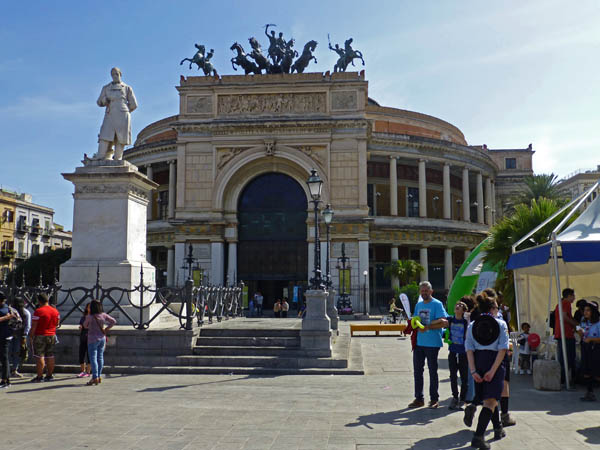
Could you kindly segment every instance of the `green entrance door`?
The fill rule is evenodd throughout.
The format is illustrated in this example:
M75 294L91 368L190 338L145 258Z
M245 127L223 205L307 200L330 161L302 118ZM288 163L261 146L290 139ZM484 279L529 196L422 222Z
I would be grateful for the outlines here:
M250 297L258 290L264 295L264 308L271 308L275 300L284 296L286 287L290 298L294 285L304 285L307 279L308 253L306 229L307 209L307 201L305 193L301 187L292 177L279 173L268 173L256 177L244 188L238 203L238 278L248 284Z

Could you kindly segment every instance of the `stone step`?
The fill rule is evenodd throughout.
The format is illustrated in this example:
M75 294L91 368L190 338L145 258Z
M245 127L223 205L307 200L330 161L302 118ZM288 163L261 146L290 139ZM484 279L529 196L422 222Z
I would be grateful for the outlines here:
M211 327L210 326L201 328L200 333L200 337L299 337L300 329L255 329L233 328L229 328Z
M347 368L347 360L343 359L321 358L310 357L302 358L291 358L272 356L212 356L184 355L176 357L177 365L186 366L217 367L240 367L293 369L310 368Z
M300 337L252 337L225 337L199 336L196 341L196 346L243 346L252 347L275 346L295 348L300 346Z
M193 348L193 355L216 356L262 356L293 357L301 357L308 356L307 353L299 348L292 348L281 346L208 346L202 345Z

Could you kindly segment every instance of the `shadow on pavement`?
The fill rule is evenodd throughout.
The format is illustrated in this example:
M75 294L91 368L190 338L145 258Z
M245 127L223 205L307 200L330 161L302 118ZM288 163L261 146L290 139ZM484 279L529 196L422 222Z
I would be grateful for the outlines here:
M226 383L236 381L238 381L250 378L249 376L244 376L240 378L234 378L225 380L213 381L208 382L191 384L181 385L167 386L147 388L136 391L140 393L153 392L163 392L171 390L205 385L214 384Z
M600 444L600 426L598 427L591 427L583 429L582 429L576 431L581 434L585 437L586 437L586 441L585 442L589 444Z
M355 422L346 424L345 427L356 427L363 426L369 429L373 429L372 425L384 424L399 425L426 425L432 423L432 421L448 413L443 408L435 409L422 408L418 409L412 409L406 408L401 410L364 415L357 418Z
M10 391L6 394L19 394L31 392L42 391L54 390L56 389L71 388L86 387L85 383L69 384L56 384L53 381L50 385L47 381L46 383L32 384L32 386L36 386L35 388L27 389L21 389L17 391Z
M410 449L413 450L429 450L433 449L442 450L470 448L470 443L473 436L473 432L465 429L452 433L452 434L440 437L423 439L415 443Z

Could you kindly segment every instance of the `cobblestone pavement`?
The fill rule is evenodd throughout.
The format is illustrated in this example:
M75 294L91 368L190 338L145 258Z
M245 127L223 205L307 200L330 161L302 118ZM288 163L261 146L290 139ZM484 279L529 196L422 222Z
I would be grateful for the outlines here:
M413 396L410 340L391 336L353 338L362 346L366 376L296 376L150 375L106 376L100 386L85 387L85 381L66 374L59 374L55 382L38 384L18 380L8 389L0 391L1 449L133 449L292 450L296 449L341 450L442 449L467 448L473 433L462 424L462 413L448 410L450 390L444 349L440 354L440 392L443 405L437 410L405 408ZM533 390L531 376L513 376L511 408L518 425L507 429L507 438L491 444L493 449L573 449L600 448L600 403L584 403L579 401L580 392L541 392ZM347 324L342 324L342 332L347 332Z

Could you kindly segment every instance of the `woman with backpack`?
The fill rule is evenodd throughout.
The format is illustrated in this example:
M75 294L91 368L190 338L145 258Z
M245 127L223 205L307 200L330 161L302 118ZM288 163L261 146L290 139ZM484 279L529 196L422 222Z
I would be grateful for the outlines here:
M11 343L10 353L11 371L11 377L18 378L23 378L23 375L19 373L18 369L21 367L21 363L27 359L27 337L31 328L31 314L27 308L25 308L25 303L23 298L17 297L14 302L14 306L21 318L22 324L14 333Z
M103 312L102 303L97 300L91 301L90 314L87 315L83 325L88 331L88 353L92 369L92 379L86 385L91 386L101 384L101 375L104 364L104 352L106 344L106 336L109 330L116 324L116 320L107 314Z

